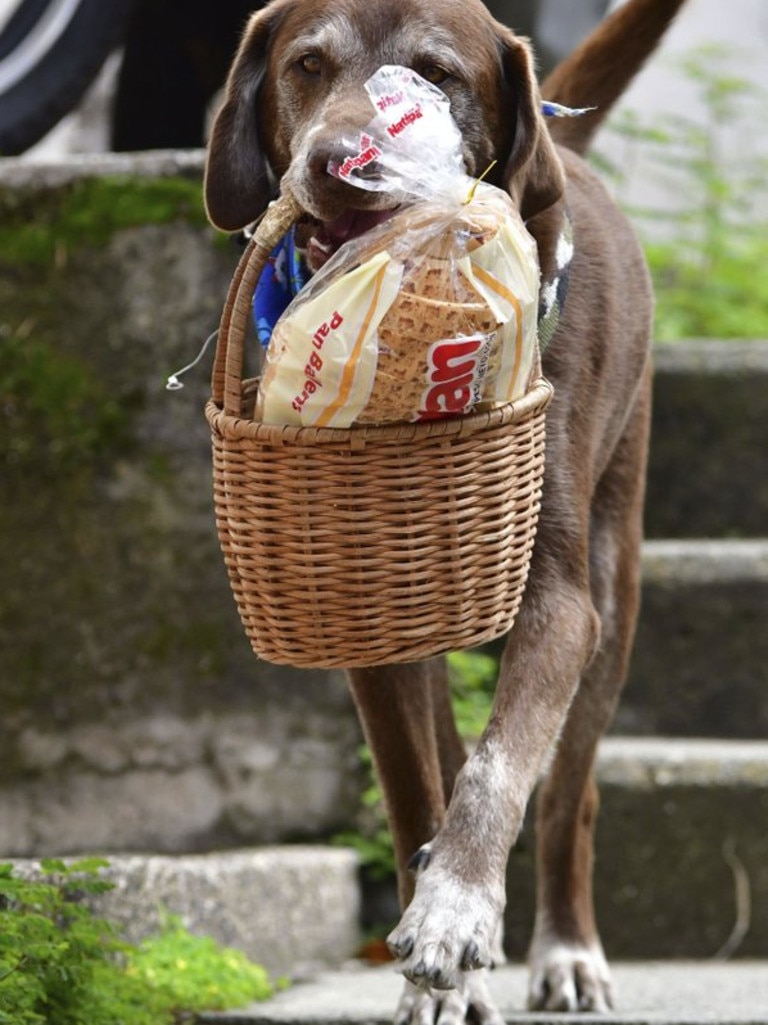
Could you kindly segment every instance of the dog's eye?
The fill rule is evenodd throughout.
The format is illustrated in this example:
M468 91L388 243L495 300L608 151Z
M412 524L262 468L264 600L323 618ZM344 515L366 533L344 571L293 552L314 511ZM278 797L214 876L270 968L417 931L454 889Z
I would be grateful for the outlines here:
M319 75L322 69L322 62L320 57L316 54L312 53L308 53L301 57L298 62L299 66L306 74L314 76Z
M439 65L435 64L425 64L418 69L421 76L433 85L440 86L450 77L448 71Z

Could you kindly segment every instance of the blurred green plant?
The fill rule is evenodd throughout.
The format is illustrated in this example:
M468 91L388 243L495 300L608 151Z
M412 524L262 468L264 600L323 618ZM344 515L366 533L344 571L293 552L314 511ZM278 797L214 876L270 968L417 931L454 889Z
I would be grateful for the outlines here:
M365 743L358 748L358 758L367 782L361 796L361 807L357 817L357 829L339 831L332 836L331 843L336 846L351 847L356 851L360 865L370 878L375 881L387 879L395 874L396 866L394 851L381 789L375 775L372 757L369 747Z
M768 203L768 156L750 151L744 140L754 139L752 125L762 123L768 94L753 83L730 72L739 59L731 48L712 44L692 50L678 62L682 78L693 86L703 116L700 121L684 112L659 116L651 122L634 111L624 110L609 123L608 130L623 141L621 162L596 154L595 165L612 181L617 198L636 224L643 240L656 294L656 339L661 341L698 337L739 338L768 337L768 280L764 271L768 257L768 224L765 213ZM674 198L674 207L664 209L633 206L628 199L632 182L640 174ZM738 147L731 146L737 133L741 141Z
M129 952L125 964L125 973L142 985L144 991L155 990L164 994L174 1010L226 1010L243 1006L253 1001L264 1000L273 995L275 989L263 967L250 961L242 951L221 946L212 937L191 934L177 916L168 915L159 933L150 937ZM282 987L284 980L277 984Z
M477 650L456 651L447 656L449 677L453 707L458 729L463 738L469 741L476 740L485 728L491 708L498 670L498 659L489 653Z
M168 918L161 932L137 946L122 941L112 923L93 914L86 898L112 889L112 884L99 876L108 863L92 857L69 864L53 859L40 862L40 874L32 878L21 877L11 863L0 865L0 1025L173 1025L199 1010L224 1010L270 996L275 991L262 967L249 962L241 952L219 947L211 938L190 935L177 918Z

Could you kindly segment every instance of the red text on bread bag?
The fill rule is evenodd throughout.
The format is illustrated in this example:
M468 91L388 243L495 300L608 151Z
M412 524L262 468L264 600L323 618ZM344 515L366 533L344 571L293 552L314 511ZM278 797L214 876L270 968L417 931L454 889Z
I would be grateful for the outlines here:
M469 412L479 400L487 370L492 336L481 334L473 336L437 341L430 346L427 355L427 386L423 394L421 408L416 419L423 420Z
M304 368L304 383L303 390L295 396L291 404L293 409L298 413L306 402L310 395L314 394L323 385L320 376L324 362L320 353L329 335L340 327L344 319L338 311L334 311L330 319L321 323L311 337L311 344L316 351L311 353L309 359Z

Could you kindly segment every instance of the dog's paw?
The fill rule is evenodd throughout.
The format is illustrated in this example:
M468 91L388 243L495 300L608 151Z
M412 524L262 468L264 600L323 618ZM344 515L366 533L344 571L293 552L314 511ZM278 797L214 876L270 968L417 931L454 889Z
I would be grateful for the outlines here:
M550 946L540 947L530 958L531 971L528 1002L529 1010L539 1010L572 1012L579 1011L605 1013L613 1008L613 996L610 972L601 947L572 944L554 943Z
M412 866L418 873L415 893L399 924L387 939L393 955L400 961L399 969L414 985L442 990L459 989L462 985L464 973L491 966L498 949L499 926L504 904L503 886L496 892L493 887L466 884L453 873L444 869L432 859L429 847L425 846L415 856Z
M395 1015L395 1025L465 1025L470 1021L476 1025L504 1025L502 1016L495 1007L489 994L484 972L476 972L462 980L461 986L457 989L436 993L417 986L407 981Z

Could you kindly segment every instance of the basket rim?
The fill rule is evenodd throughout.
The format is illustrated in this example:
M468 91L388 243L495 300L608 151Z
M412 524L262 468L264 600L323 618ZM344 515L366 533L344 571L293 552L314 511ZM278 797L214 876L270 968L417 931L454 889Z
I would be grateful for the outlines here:
M269 424L229 414L223 409L223 404L212 398L206 403L205 413L211 429L220 436L230 439L249 439L263 444L307 446L328 445L356 450L363 448L369 443L404 442L432 439L465 438L482 431L521 422L545 410L552 399L554 389L546 378L540 376L520 398L488 411L424 421L375 424L354 424L348 427L338 428ZM242 382L246 385L255 383L258 379Z

